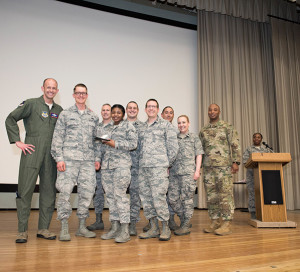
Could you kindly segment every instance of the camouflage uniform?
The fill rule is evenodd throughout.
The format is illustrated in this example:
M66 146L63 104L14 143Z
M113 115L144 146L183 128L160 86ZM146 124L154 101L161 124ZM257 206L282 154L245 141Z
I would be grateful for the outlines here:
M246 174L246 181L248 192L248 209L250 213L256 211L255 206L255 199L254 182L253 169L249 168L248 167ZM253 146L248 147L243 154L243 164L245 164L249 158L252 153L268 153L270 152L269 149L265 148L266 147L251 145Z
M168 175L168 169L175 160L178 150L178 142L176 133L170 122L164 120L157 116L157 120L148 125L147 121L145 122L139 138L141 145L139 164L139 189L141 200L143 205L144 213L147 219L157 217L159 221L169 221L169 214L166 196L169 182Z
M104 207L104 201L105 203L104 196L104 192L101 180L101 170L97 170L99 171L96 171L96 189L93 202L96 214L102 214ZM109 129L113 124L113 122L112 121L107 124L102 123L104 122L99 123L97 131L97 135L99 136L107 134L107 132Z
M170 201L169 193L170 189L170 182L169 185L167 195L167 201L170 218L172 215L174 219L175 212L174 209L173 209L171 204ZM173 125L172 126L173 128L176 134L177 134L177 130L178 131L176 127Z
M138 145L137 149L131 151L130 153L132 161L131 174L131 180L129 189L130 199L130 222L134 221L138 222L140 219L139 215L140 213L141 203L139 193L138 179L139 165L139 147ZM135 127L137 133L139 133L140 128L143 127L143 122L137 120L130 123Z
M194 195L196 187L196 182L194 179L195 167L196 169L195 158L196 156L204 154L201 142L198 136L192 133L185 134L178 133L177 137L179 146L179 151L177 155L176 159L174 163L170 169L170 175L169 180L170 180L168 193L171 205L173 209L177 215L184 214L184 219L190 220L192 217L194 209Z
M220 119L218 122L211 124L210 123L202 128L200 132L200 137L203 147L205 153L203 162L204 172L204 180L207 196L207 203L209 215L211 219L217 219L221 217L224 221L233 220L234 208L233 185L233 177L231 172L232 162L240 162L240 146L237 131L228 123Z
M99 119L90 109L86 108L82 115L79 111L76 104L62 112L58 119L54 132L51 150L51 153L56 162L64 161L67 169L63 172L58 172L58 177L56 183L56 187L59 192L57 203L57 217L59 220L68 219L72 213L72 209L70 203L70 197L74 187L77 183L78 189L78 203L77 216L81 219L87 218L89 214L89 206L95 191L96 182L95 165L95 161L100 161L100 157L96 158L97 148L95 141L96 132Z
M126 194L127 189L130 183L131 177L130 168L132 164L129 150L136 149L138 138L136 131L133 125L127 121L123 121L116 125L112 126L108 132L109 138L115 141L115 148L106 145L102 145L101 149L104 154L101 164L101 174L102 184L105 191L110 215L110 221L120 221L121 224L126 223L130 223L130 205L129 200Z

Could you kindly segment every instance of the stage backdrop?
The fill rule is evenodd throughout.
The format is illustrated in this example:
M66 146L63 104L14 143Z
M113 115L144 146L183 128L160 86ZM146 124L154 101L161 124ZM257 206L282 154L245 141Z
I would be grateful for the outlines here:
M72 95L73 88L76 84L81 82L87 85L89 93L88 103L91 109L99 115L102 103L119 103L125 106L129 100L134 100L140 105L140 119L144 121L146 117L144 110L145 101L149 98L155 98L159 101L161 110L167 105L173 105L175 112L175 117L181 114L187 114L191 121L191 131L198 133L197 82L197 32L195 31L164 25L53 1L41 0L2 0L0 4L0 33L1 37L0 68L1 96L2 95L0 140L2 153L1 162L0 183L16 184L17 180L20 154L20 150L13 145L9 145L4 123L7 115L19 105L25 99L42 95L41 89L42 81L47 77L52 77L58 80L60 91L55 100L65 108L71 106L74 102ZM21 128L22 138L24 140L24 128Z

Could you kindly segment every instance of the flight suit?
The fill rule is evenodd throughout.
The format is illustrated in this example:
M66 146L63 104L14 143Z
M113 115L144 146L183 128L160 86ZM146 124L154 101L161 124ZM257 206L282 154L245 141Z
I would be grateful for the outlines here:
M26 132L25 143L35 145L35 151L31 154L27 153L25 156L22 152L20 162L18 184L18 188L16 201L18 218L18 232L25 232L28 228L28 220L30 213L32 197L38 175L40 177L39 188L39 218L38 229L48 229L51 221L55 205L56 193L55 185L56 177L56 164L51 156L50 151L53 133L57 119L63 108L54 102L51 111L45 102L43 96L37 98L29 99L21 103L14 111L10 113L5 122L9 141L12 144L20 140L19 129L17 122L23 119Z

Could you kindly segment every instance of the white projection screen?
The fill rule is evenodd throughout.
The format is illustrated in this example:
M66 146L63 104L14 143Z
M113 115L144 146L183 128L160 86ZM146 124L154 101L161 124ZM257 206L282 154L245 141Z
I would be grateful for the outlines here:
M10 145L7 136L5 126L5 120L8 114L20 104L23 100L42 95L41 89L42 81L48 77L53 77L58 81L60 90L55 100L65 108L75 104L72 95L73 87L78 83L83 83L87 85L89 93L88 106L100 116L101 105L105 103L126 105L128 101L134 100L139 104L140 110L139 119L145 122L146 116L144 110L145 103L148 98L156 98L160 104L160 111L167 105L173 106L176 117L184 113L190 117L192 132L198 133L197 82L197 32L195 31L151 22L49 0L0 0L0 49L0 75L2 102L1 111L1 159L0 184L17 184L20 150L14 145ZM25 135L22 122L19 122L23 141ZM176 125L175 118L172 124Z

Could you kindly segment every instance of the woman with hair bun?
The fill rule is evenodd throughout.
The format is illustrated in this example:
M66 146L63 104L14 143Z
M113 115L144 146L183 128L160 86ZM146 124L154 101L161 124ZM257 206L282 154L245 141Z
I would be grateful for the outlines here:
M109 139L102 140L101 152L104 152L101 164L101 177L109 209L109 219L111 222L111 229L100 237L104 240L115 239L115 242L124 243L130 240L129 230L130 216L130 203L128 197L126 196L126 192L131 180L131 174L130 170L132 162L131 160L130 151L136 149L138 138L135 128L129 121L123 121L125 110L123 106L119 104L114 104L111 109L111 112L113 124L107 135Z

